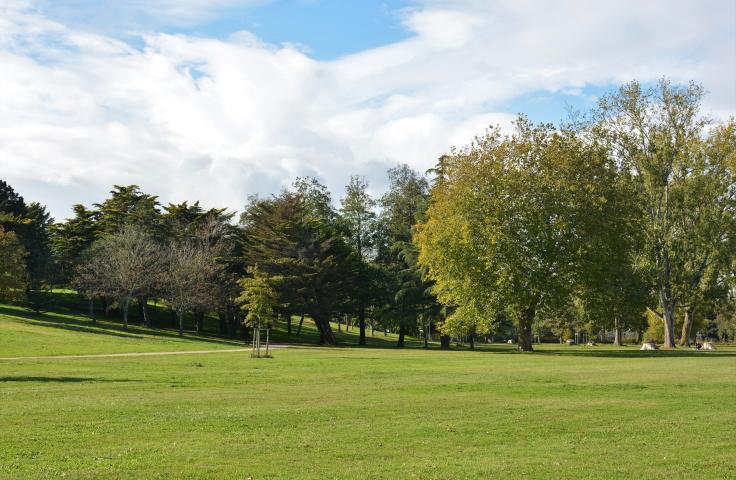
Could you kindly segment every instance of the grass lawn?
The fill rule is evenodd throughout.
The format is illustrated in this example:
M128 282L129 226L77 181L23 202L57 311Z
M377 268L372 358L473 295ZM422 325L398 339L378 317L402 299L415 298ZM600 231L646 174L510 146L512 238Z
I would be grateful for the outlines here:
M86 310L86 302L70 290L57 290L52 295L53 311L37 314L25 308L0 303L0 357L89 354L224 349L242 348L250 345L241 339L219 335L216 317L205 318L205 334L198 335L193 332L193 324L190 318L184 337L179 337L176 324L172 324L169 312L160 305L149 305L150 313L157 328L142 328L135 308L131 308L129 329L123 330L119 312L114 312L107 316L98 311L96 325L85 315L78 312ZM318 330L309 319L305 320L300 335L296 335L299 319L295 316L292 320L292 334L288 334L285 322L278 322L272 333L272 342L304 345L317 345L319 338ZM385 347L395 344L398 335L376 331L374 336L368 336L368 347ZM348 332L337 332L338 324L332 324L337 338L342 344L358 344L358 330L354 327ZM407 337L407 346L422 346L421 340Z
M640 352L634 348L540 346L535 354L519 354L507 345L481 346L477 352L382 348L327 348L299 347L277 350L273 359L250 359L247 353L222 353L173 356L69 359L0 360L0 478L256 478L437 478L604 478L736 478L736 347L721 347L717 352L672 351ZM136 329L123 335L114 324L91 327L86 319L67 313L38 316L0 305L0 357L84 353L229 348L243 344L215 337L178 339L167 331ZM375 337L372 346L389 345L390 338Z

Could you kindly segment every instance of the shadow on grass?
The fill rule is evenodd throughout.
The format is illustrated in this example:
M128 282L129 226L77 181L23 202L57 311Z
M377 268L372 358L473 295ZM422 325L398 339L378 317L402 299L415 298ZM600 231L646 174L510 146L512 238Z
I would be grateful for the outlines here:
M0 377L0 383L5 382L47 382L70 383L93 382L128 382L133 380L117 379L103 379L91 377L57 377L35 376L23 376L11 377L5 376L7 377Z
M249 345L249 341L205 334L195 336L190 333L184 337L179 337L177 330L151 329L131 324L126 331L121 324L105 319L98 320L97 324L92 324L90 320L71 310L60 306L57 312L35 313L21 307L8 307L0 304L0 314L21 319L25 322L41 326L94 334L133 339L139 339L141 334L147 336L241 347ZM634 347L618 349L607 347L593 348L568 347L549 344L543 344L531 354L547 356L561 356L603 358L666 358L689 357L736 357L736 350L697 351L685 348L670 350L641 351ZM376 335L366 335L367 345L358 345L358 332L334 331L338 343L337 348L383 349L392 350L416 350L439 351L439 344L431 341L429 348L425 350L422 338L407 337L405 348L396 347L397 338L393 335L387 337L381 332ZM277 325L271 335L271 343L286 343L296 346L319 346L319 334L310 319L306 318L300 335L288 334L284 325ZM505 354L521 354L514 345L477 343L474 351L466 345L454 345L446 351ZM293 325L294 331L298 327Z
M666 350L644 351L636 349L585 350L544 349L536 350L534 353L553 356L572 356L602 358L655 358L696 357L700 358L709 357L736 357L736 351L700 351L684 348L678 349Z
M602 358L677 358L736 357L736 349L709 351L698 351L684 347L670 350L641 351L637 348L612 348L608 346L598 349L594 347L584 349L573 347L550 348L547 343L540 348L536 345L533 352L520 352L516 345L479 343L474 350L465 345L460 346L454 345L445 352L462 352L482 354L509 354ZM385 341L381 343L376 342L361 346L351 342L342 342L337 345L338 348L348 348L375 349L440 351L439 344L435 342L430 343L429 349L425 349L422 340L408 340L404 348L397 348L395 342Z
M39 314L20 308L10 308L0 305L0 314L21 319L25 322L41 326L79 332L133 339L139 339L141 335L145 335L164 338L203 342L223 345L242 346L243 342L237 340L203 335L179 337L178 332L156 329L149 329L129 324L128 329L124 329L122 325L114 324L108 321L99 321L93 325L90 320L85 320L75 317L49 312Z

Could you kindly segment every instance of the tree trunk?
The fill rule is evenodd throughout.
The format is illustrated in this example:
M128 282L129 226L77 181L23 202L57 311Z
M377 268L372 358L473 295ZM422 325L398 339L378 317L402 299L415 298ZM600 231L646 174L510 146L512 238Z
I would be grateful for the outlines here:
M219 310L218 311L218 327L219 333L224 336L227 332L227 313L221 309Z
M148 307L148 297L140 297L139 300L140 310L142 314L143 321L143 325L148 328L152 328L151 319L149 316Z
M424 329L424 348L428 350L428 342L430 333L431 323L428 322L428 323Z
M672 298L672 290L669 283L670 271L669 259L665 250L665 257L663 260L663 271L660 275L657 281L657 288L659 296L659 302L662 306L662 320L664 324L664 348L675 348L675 303Z
M366 345L366 329L365 312L365 308L361 303L358 314L359 320L359 345Z
M180 337L183 336L184 330L184 326L183 321L184 323L183 316L183 312L176 312L176 314L178 322L178 332Z
M521 312L518 318L518 344L520 351L529 352L533 351L532 342L532 325L535 314L535 307L529 307L522 312Z
M405 345L405 329L403 323L399 328L399 336L397 344L398 349L399 348L403 348Z
M623 342L622 333L623 335L622 328L618 315L614 315L614 346L622 346Z
M175 328L177 327L178 323L178 317L176 313L173 309L170 308L170 312L171 326Z
M128 314L130 299L130 297L126 297L124 301L123 310L123 327L126 331L128 328Z
M685 314L682 328L681 337L679 343L680 346L690 346L691 342L691 331L694 318L694 307L689 307L685 310Z
M663 348L668 349L675 347L674 330L674 325L675 307L672 302L668 302L665 304L663 304L663 308L664 336L664 341Z
M472 330L469 334L469 339L470 349L473 350L475 349L475 334Z
M237 337L238 321L237 314L237 310L233 306L228 303L225 308L226 322L227 332L230 337L235 338Z
M304 312L303 314L301 314L300 320L297 329L296 336L299 336L302 328L303 323L305 316Z
M93 298L89 298L89 315L93 325L96 325L96 319L94 307L94 300Z
M201 335L203 333L204 329L204 312L199 311L194 313L195 321L195 330L197 335Z
M287 332L290 336L292 333L292 320L291 313L288 313L287 311L286 316Z
M450 342L451 340L449 335L441 335L440 338L440 348L443 350L449 350L450 348Z
M320 344L325 345L337 345L337 341L329 323L329 316L322 316L318 314L313 315L313 319L319 331L320 335Z
M249 340L249 330L246 324L241 322L240 321L241 331L242 340L247 341Z

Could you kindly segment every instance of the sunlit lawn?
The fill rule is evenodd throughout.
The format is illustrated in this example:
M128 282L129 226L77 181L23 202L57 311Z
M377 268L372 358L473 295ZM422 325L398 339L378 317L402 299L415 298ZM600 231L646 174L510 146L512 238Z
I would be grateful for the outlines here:
M736 459L736 348L722 346L717 352L640 352L634 348L541 346L535 354L518 354L508 345L483 346L477 352L382 348L292 348L277 350L273 359L250 359L247 353L188 354L180 356L25 360L0 360L0 478L437 478L669 478L734 478ZM0 316L0 356L234 348L227 340L179 338L143 330L122 335L116 330L94 332L84 317L26 318L4 306Z

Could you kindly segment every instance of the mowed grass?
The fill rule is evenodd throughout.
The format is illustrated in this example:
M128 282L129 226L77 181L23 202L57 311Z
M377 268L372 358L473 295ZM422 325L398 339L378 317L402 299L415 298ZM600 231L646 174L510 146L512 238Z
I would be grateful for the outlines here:
M382 348L328 348L296 347L274 351L274 359L250 359L247 353L193 354L174 356L66 359L0 360L0 478L234 478L243 479L320 478L442 479L459 478L683 478L736 478L736 347L721 347L717 352L641 352L630 348L540 346L535 354L519 354L507 345L481 346L477 352ZM13 356L141 350L144 339L131 347L129 337L67 329L30 319L31 325L7 316L0 319L0 351L14 347ZM181 341L151 333L161 350L175 350ZM70 325L86 320L70 315ZM11 343L4 335L13 331Z
M0 358L31 356L50 356L173 351L250 348L250 341L210 333L198 334L186 332L182 338L174 328L145 328L131 323L126 331L119 322L114 320L98 319L96 325L81 315L68 312L48 312L37 314L20 307L0 304ZM282 321L272 330L271 341L276 344L311 346L317 345L319 340L318 330L311 320L306 319L300 334L296 335L298 318L290 335ZM396 344L397 334L376 333L367 337L368 347L384 348ZM348 332L334 332L342 345L358 344L358 328L354 327ZM406 338L407 346L423 346L422 339ZM338 326L333 323L333 330Z
M0 357L93 354L190 350L228 349L248 347L241 341L204 335L198 336L189 333L181 338L174 330L148 329L132 324L125 331L120 323L100 318L95 326L88 318L66 311L37 314L20 307L0 304Z

